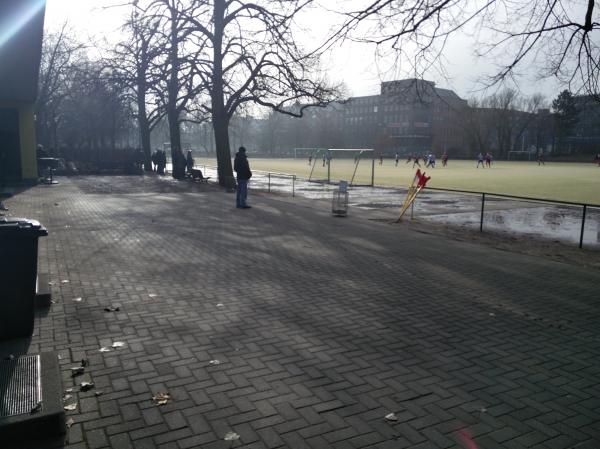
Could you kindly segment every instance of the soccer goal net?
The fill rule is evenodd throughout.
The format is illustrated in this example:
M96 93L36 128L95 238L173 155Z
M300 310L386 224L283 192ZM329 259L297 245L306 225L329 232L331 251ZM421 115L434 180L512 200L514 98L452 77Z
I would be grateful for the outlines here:
M534 155L535 154L530 151L518 151L514 150L508 152L508 160L530 160L532 159L532 155Z
M321 148L294 148L293 153L294 151L294 158L297 159L310 159L314 158L317 152L321 151L325 151L327 149Z
M350 186L374 186L374 149L327 149L318 151L313 158L311 170L309 177L309 182L332 183L336 183L341 180L348 181Z

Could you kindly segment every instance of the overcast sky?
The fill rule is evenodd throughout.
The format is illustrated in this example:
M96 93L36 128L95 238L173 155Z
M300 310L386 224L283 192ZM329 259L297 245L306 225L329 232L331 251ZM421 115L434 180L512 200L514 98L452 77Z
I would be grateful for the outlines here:
M399 79L407 76L397 70L391 72L383 61L376 59L373 47L365 44L346 44L334 47L329 55L322 60L323 67L327 69L331 79L346 82L350 95L355 96L379 94L379 83L383 80ZM127 8L104 8L108 6L123 3L118 0L47 0L46 15L46 30L55 30L66 21L81 40L101 36L118 36L120 26ZM493 68L490 63L474 57L470 38L463 35L456 35L448 44L444 54L446 59L445 65L449 78L445 79L437 73L430 73L426 78L436 82L436 86L455 90L464 99L480 95L478 80L481 75L490 72ZM526 67L521 67L522 76L519 81L519 87L523 93L529 95L540 91L550 101L565 87L552 80L537 80L534 73L527 73ZM306 40L306 46L314 45L326 32L335 17L321 10L319 13L304 14L301 26L311 31L302 35L312 37Z

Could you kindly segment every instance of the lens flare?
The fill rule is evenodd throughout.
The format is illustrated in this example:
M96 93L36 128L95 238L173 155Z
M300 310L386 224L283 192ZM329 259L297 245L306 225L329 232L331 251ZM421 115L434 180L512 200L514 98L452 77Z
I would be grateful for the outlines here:
M13 2L15 9L8 14L5 13L0 20L0 48L3 46L13 37L31 20L45 7L45 0L34 0L32 1L19 1Z
M464 446L467 449L478 449L478 447L472 437L468 429L462 429L458 431L457 430L456 434L459 440Z

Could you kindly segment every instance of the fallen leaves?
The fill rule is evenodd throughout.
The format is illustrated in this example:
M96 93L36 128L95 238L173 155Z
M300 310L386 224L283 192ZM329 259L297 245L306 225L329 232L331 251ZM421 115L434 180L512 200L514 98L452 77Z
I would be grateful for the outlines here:
M224 437L224 440L227 441L235 441L240 439L240 435L235 432L231 431L227 433L226 433Z
M79 367L74 367L70 368L71 372L71 376L74 377L84 374L85 369L84 366L77 366Z
M397 422L399 419L396 414L392 412L388 414L384 417L386 421L395 422Z
M80 383L80 391L84 392L94 388L95 384L92 382L91 382L84 381Z
M161 392L159 392L152 396L152 399L156 405L163 405L167 404L170 399L171 398L169 393Z

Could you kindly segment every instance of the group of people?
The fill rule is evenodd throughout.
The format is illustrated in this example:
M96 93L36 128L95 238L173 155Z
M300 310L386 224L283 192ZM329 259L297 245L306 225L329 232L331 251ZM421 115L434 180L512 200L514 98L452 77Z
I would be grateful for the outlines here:
M477 164L476 168L479 168L480 164L484 169L486 167L491 168L493 158L491 152L487 152L484 156L481 152L478 155L477 160Z
M429 153L422 156L415 154L409 154L408 159L407 157L406 164L407 164L413 161L413 168L416 166L421 167L420 160L422 159L424 163L426 168L435 168L436 162L436 155L433 153ZM448 155L445 151L442 156L442 165L446 168L448 161ZM396 154L396 167L398 164L398 154Z
M153 171L157 172L159 174L164 175L167 162L167 158L165 150L156 149L153 153L151 157Z

